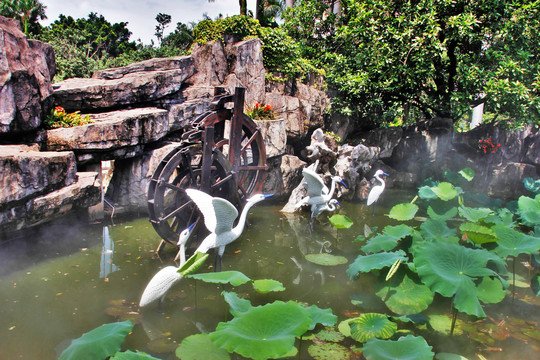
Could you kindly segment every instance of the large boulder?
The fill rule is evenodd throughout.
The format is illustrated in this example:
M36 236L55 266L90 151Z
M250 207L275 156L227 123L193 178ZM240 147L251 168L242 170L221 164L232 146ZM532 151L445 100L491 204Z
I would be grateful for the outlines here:
M90 79L73 78L62 81L55 84L54 99L55 105L64 107L68 111L80 111L112 109L135 104L145 104L179 92L185 80L195 74L195 68L191 57L179 57L171 59L152 59L145 62L134 64L124 68L103 70Z
M154 108L139 108L128 110L123 110L94 114L90 116L94 123L68 128L60 128L47 131L47 150L54 151L70 150L75 152L80 163L133 157L140 155L145 144L155 142L164 137L168 132L168 112L162 109Z
M27 201L32 198L43 195L74 183L77 181L75 156L72 152L39 152L37 146L13 145L0 146L0 167L2 170L2 176L0 176L0 209L5 209Z
M0 16L0 134L25 132L33 130L40 126L44 118L52 106L52 87L51 82L56 70L52 46L33 40L28 40L21 30L17 21Z

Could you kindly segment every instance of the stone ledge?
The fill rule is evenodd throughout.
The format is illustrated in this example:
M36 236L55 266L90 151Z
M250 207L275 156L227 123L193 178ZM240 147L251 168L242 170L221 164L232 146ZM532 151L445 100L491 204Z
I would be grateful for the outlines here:
M93 151L100 160L110 160L102 153L106 152L110 153L110 159L125 158L141 155L142 145L157 141L165 136L169 131L168 111L152 107L127 110L122 110L90 115L91 119L96 122L90 124L68 128L60 128L47 131L47 150L53 151L70 150L75 152L80 162L87 162L94 159Z

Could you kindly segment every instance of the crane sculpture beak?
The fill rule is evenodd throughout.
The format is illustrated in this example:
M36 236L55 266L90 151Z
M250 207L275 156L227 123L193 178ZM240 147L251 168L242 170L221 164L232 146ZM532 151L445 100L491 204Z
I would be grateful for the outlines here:
M340 182L342 186L344 186L347 190L348 188L346 184L345 184L343 180L340 181Z
M336 204L342 207L344 206L340 203L336 201Z
M273 196L275 194L264 194L264 197L265 199Z
M388 176L390 175L388 174L384 172L383 171L383 175Z
M189 232L191 232L193 228L196 224L196 222L195 222L192 224L187 228Z

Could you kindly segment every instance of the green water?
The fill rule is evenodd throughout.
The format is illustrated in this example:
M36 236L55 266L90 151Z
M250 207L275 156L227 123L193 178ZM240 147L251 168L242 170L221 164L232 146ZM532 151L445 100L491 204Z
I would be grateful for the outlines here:
M371 209L360 203L346 203L338 212L355 221L353 228L337 230L329 224L324 213L310 233L307 229L308 214L286 216L280 213L281 204L269 205L260 204L253 208L248 217L248 225L240 239L226 247L222 270L238 270L253 279L271 278L282 282L286 291L259 295L247 284L236 287L211 284L184 279L170 291L161 310L155 304L141 310L137 305L145 285L160 268L174 264L175 249L170 244L160 258L153 253L160 239L146 218L123 220L115 218L114 223L100 223L85 225L70 223L63 227L45 228L22 239L16 239L0 244L0 359L55 359L71 340L102 324L117 321L120 315L136 319L136 326L124 345L125 349L145 351L161 359L175 359L173 348L189 335L214 330L218 322L232 319L221 294L223 290L234 291L258 305L279 300L293 300L332 309L340 321L363 312L374 311L385 312L385 309L362 308L351 304L351 295L373 291L373 278L370 274L352 282L345 274L348 264L330 267L320 266L307 261L304 255L323 252L344 256L351 262L357 257L361 244L352 240L364 232L364 225L383 227L393 222L384 215L392 205L409 199L405 193L387 191L373 218ZM475 360L480 352L488 359L535 358L540 350L540 342L522 334L501 334L505 340L490 341L483 345L466 334L452 336L425 332L427 340L435 352L454 352ZM531 289L519 288L515 303L509 296L500 304L485 306L488 322L501 325L501 321L539 321L538 301L532 297ZM448 300L437 297L429 309L429 313L448 314L450 309ZM311 341L302 341L299 359L311 359L306 350ZM201 272L213 271L213 253L211 255ZM517 268L527 282L528 271L520 261ZM496 326L485 331L497 331ZM459 319L468 321L462 314Z

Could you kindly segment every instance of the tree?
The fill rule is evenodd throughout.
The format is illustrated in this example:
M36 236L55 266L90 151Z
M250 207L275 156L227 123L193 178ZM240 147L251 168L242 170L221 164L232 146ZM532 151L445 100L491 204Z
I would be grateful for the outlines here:
M159 13L158 13L155 19L158 23L158 24L155 29L156 29L155 35L158 39L160 46L162 41L165 28L171 23L171 16L167 14Z
M19 19L24 32L27 36L29 33L29 26L36 24L38 19L46 19L45 12L46 7L38 0L2 0L0 7L0 14L7 17Z
M379 123L389 119L410 118L417 120L439 116L450 117L456 121L469 113L472 106L485 101L485 109L511 121L539 122L539 56L537 36L540 26L540 1L456 0L451 2L442 0L410 0L406 1L376 0L365 2L341 0L341 17L328 12L320 1L304 1L290 10L285 26L291 35L302 42L304 55L318 60L326 68L328 82L341 94L334 107L344 113L355 114L362 120L374 119Z
M182 52L187 53L194 41L193 32L194 23L191 23L188 25L178 22L175 30L164 38L161 45L162 47L167 46L178 49Z

